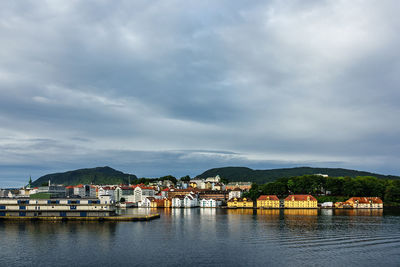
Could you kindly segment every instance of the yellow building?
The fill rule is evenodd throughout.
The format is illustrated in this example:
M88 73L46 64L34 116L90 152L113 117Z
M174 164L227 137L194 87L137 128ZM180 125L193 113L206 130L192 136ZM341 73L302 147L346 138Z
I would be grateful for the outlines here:
M284 201L284 207L287 208L316 208L318 207L316 198L310 195L289 195Z
M227 202L229 208L253 208L253 201L249 198L233 198Z
M280 207L280 203L279 198L275 195L261 195L257 200L257 208L278 208Z
M171 208L172 206L172 199L170 198L165 198L164 201L164 208Z

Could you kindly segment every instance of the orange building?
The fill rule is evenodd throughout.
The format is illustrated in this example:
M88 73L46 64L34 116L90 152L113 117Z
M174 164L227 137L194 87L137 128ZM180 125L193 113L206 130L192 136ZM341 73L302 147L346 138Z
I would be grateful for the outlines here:
M382 209L383 207L383 201L378 197L353 197L344 202L345 203L338 202L334 205L338 208L346 208L344 207L353 208L364 208L368 209L373 208Z

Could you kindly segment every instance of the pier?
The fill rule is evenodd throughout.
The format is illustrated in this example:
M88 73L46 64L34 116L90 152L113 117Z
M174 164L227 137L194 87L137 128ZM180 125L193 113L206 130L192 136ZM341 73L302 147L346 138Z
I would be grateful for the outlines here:
M108 216L99 216L81 217L77 217L47 216L4 216L0 217L0 221L8 220L11 221L109 221L113 222L122 221L148 221L160 218L160 214L156 213L157 214L141 215L130 215Z

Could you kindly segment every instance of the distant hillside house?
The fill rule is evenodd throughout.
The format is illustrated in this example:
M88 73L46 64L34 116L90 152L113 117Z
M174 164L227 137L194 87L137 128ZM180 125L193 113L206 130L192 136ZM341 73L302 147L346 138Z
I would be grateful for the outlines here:
M284 201L284 207L287 208L318 208L318 206L316 198L310 195L289 195Z
M252 183L250 182L231 182L226 185L226 190L233 190L237 188L241 189L239 190L249 191L251 188Z
M280 206L280 202L279 198L275 195L261 195L257 200L257 208L279 208Z

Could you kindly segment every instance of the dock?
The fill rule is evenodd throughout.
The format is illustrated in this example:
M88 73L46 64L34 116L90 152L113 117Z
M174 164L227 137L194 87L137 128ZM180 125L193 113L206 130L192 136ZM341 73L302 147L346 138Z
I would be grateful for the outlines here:
M102 217L98 216L83 217L73 216L68 217L56 216L1 216L0 221L8 220L9 221L100 221L98 222L105 221L111 222L126 221L148 221L160 218L160 214L156 213L157 214L141 215L126 215L106 216Z

